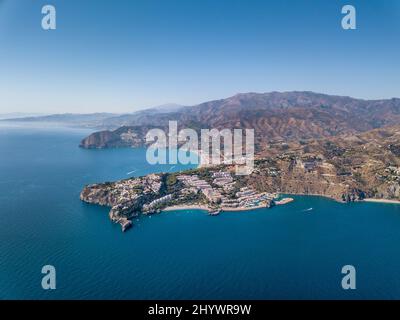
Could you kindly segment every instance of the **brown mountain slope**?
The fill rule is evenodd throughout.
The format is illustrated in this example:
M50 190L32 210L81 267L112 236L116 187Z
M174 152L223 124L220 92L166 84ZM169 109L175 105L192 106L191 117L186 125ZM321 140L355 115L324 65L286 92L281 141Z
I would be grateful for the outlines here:
M400 200L400 125L372 130L354 135L344 134L340 136L302 142L294 141L286 143L281 142L269 144L267 148L258 155L258 160L259 173L248 178L247 184L255 185L264 190L272 190L287 193L298 193L326 195L341 201L343 195L359 198L369 197ZM271 175L271 168L278 173Z
M273 92L271 93L254 93L238 94L230 98L207 102L196 106L184 108L177 112L168 114L154 114L124 122L125 126L113 132L121 137L115 141L115 135L108 135L104 133L96 133L82 141L81 146L87 148L92 148L130 146L136 146L143 143L143 139L135 140L129 140L123 139L122 134L127 133L143 138L145 133L143 126L153 126L167 129L169 120L177 120L180 128L207 129L215 128L219 129L248 128L255 130L256 139L259 145L274 139L293 140L329 137L346 133L351 134L400 123L400 99L380 100L361 100L348 97L334 96L309 92ZM99 134L104 137L109 136L111 140L100 144L96 143Z

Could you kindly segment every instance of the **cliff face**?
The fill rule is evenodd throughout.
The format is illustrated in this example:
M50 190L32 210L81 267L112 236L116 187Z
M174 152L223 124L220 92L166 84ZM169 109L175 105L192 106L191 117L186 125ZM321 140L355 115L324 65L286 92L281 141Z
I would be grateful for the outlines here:
M89 185L84 187L80 195L80 199L85 202L92 204L97 204L97 205L113 207L114 205L118 204L118 195L114 191L114 183L103 183L101 184L95 184Z
M257 185L261 188L269 188L284 193L311 194L325 195L338 200L357 200L370 197L396 200L400 200L400 159L398 151L400 147L400 126L392 126L353 135L347 134L324 139L283 143L268 144L268 149L259 154L259 175L255 178L251 176L249 183Z
M88 149L96 148L100 148L119 147L129 146L130 145L124 143L124 142L119 135L114 132L108 131L100 131L102 132L97 132L92 134L86 138L81 141L80 147Z
M148 131L154 128L153 126L131 126L125 127L125 126L113 131L107 130L93 133L81 141L80 147L88 149L92 149L96 148L100 149L105 148L136 147L140 147L145 145L145 137ZM167 127L160 127L163 129L167 130Z
M104 184L95 184L84 187L80 195L80 199L87 203L111 207L109 214L109 217L112 222L120 224L121 228L123 232L130 228L133 224L130 218L137 216L139 213L143 204L145 196L141 195L134 196L126 199L121 199L120 194L117 190L116 185L112 183L108 183Z
M160 175L152 174L144 177L128 179L114 182L109 182L89 185L85 186L81 192L80 197L81 200L87 203L110 207L109 217L114 223L119 223L124 231L132 225L131 221L129 219L138 215L142 210L143 205L151 201L159 195L160 189L162 184Z

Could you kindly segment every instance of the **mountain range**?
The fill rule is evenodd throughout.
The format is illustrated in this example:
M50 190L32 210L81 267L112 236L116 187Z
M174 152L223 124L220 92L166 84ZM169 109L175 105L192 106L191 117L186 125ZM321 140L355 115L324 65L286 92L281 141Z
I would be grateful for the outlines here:
M45 115L35 114L27 115L15 113L0 115L0 121L16 122L23 123L37 123L60 124L72 127L89 128L97 130L112 129L127 125L136 125L146 119L150 119L154 115L168 114L170 113L177 112L185 107L177 104L165 104L159 106L148 108L131 113L120 114L118 113L96 113L78 114L70 113Z
M169 121L176 120L179 128L191 128L197 131L201 129L243 129L247 128L255 130L256 146L261 146L270 141L282 140L289 141L328 138L344 134L356 134L379 128L400 124L400 99L364 100L350 97L329 95L311 92L295 92L247 93L237 94L229 98L211 101L194 106L182 107L166 112L162 112L150 109L127 115L114 116L103 120L103 127L108 129L96 132L82 140L81 147L92 148L133 147L143 145L145 135L150 128L158 128L167 130Z
M253 93L240 93L228 98L210 101L193 106L185 106L170 104L150 108L127 114L105 113L83 114L64 114L24 117L16 117L5 121L30 122L60 123L72 126L90 128L97 131L82 140L80 146L84 148L98 148L131 147L141 146L145 144L144 137L150 128L160 128L167 131L169 121L176 120L179 128L191 128L197 131L201 129L255 129L256 147L259 149L271 141L295 141L327 138L345 135L353 135L384 127L400 125L400 98L373 100L366 100L343 96L330 95L305 91Z

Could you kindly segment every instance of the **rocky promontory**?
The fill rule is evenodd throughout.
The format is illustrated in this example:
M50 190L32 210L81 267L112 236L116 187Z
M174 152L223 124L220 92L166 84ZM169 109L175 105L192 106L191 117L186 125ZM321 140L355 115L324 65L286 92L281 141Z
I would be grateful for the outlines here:
M142 206L156 198L160 191L161 185L161 176L153 174L145 177L128 179L115 182L110 182L88 185L84 187L80 195L80 199L87 203L110 207L109 216L110 220L121 225L123 232L132 225L131 219L139 215L142 211Z

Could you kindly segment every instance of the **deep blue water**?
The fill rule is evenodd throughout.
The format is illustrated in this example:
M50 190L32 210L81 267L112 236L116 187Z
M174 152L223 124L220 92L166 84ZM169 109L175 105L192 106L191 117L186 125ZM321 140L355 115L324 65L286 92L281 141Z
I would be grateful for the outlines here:
M124 234L108 220L108 209L82 203L79 199L80 188L89 183L126 178L128 172L136 170L135 175L168 170L172 166L154 167L146 163L144 149L82 150L77 147L81 138L89 133L84 130L60 129L9 128L0 127L0 299L217 299L370 298L400 298L400 205L360 203L346 205L318 197L295 197L296 201L285 206L248 212L225 213L213 218L200 211L170 212L137 220L134 228ZM57 272L57 290L45 292L41 287L41 267L47 264L55 265ZM357 272L357 290L347 292L341 288L341 267L348 264L355 265Z

